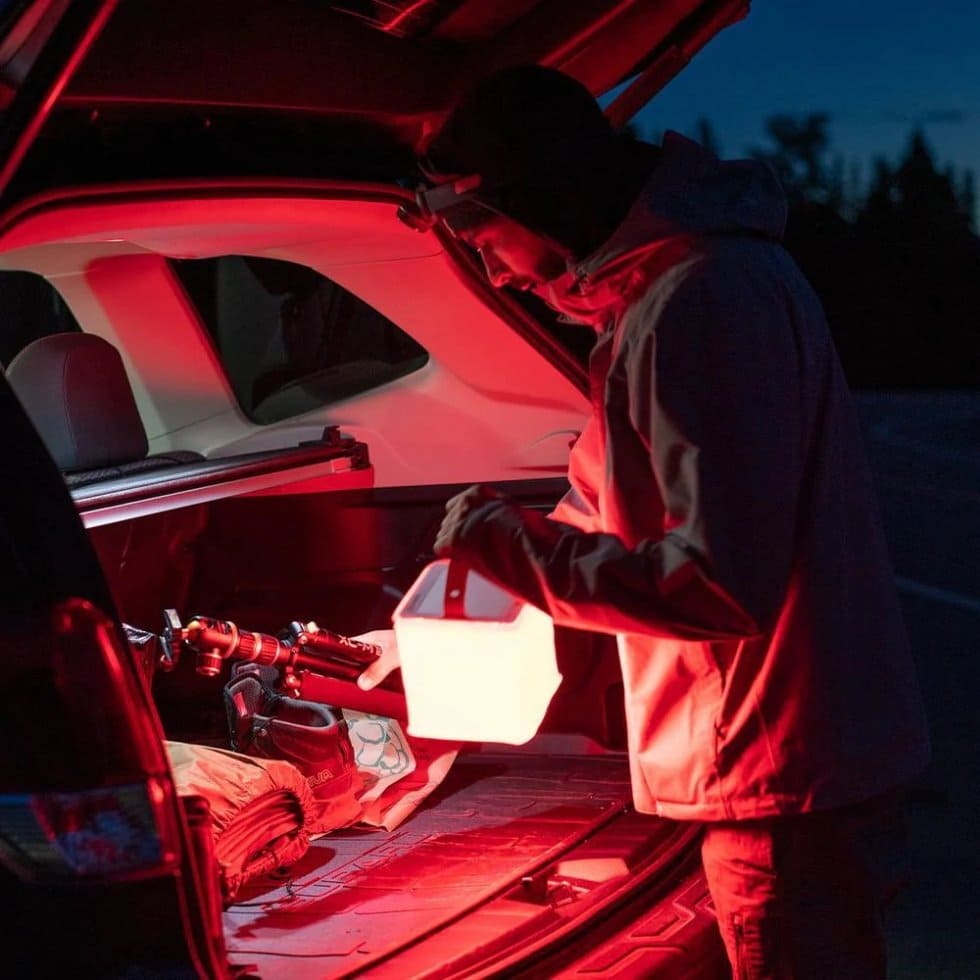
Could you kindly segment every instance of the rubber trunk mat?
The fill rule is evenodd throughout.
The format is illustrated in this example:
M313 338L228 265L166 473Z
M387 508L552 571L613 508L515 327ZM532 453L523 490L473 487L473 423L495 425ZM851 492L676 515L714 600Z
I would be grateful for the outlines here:
M628 768L623 757L554 757L476 754L460 756L443 785L419 812L394 831L344 831L316 840L303 860L290 869L288 878L261 881L223 915L230 962L253 965L261 978L288 977L293 980L342 976L366 968L373 962L456 919L540 865L554 859L622 809L630 797Z

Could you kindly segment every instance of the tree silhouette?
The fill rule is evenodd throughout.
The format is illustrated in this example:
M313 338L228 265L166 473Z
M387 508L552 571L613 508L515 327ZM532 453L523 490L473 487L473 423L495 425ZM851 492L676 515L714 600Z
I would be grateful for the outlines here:
M950 175L938 172L921 128L912 133L904 160L900 163L894 178L896 205L910 232L917 230L925 234L954 234L963 230L965 225Z
M958 193L960 208L966 219L970 231L976 231L977 211L977 197L974 172L968 170L964 173Z
M751 148L750 154L771 166L792 198L821 202L826 201L831 193L824 158L829 146L828 128L830 117L825 113L813 113L805 116L777 115L767 120L765 127L773 148Z
M940 172L921 129L912 131L905 154L895 169L880 165L866 206L857 221L859 247L875 261L866 264L869 284L878 296L871 322L864 326L861 341L866 363L877 353L891 383L936 387L980 384L980 243L970 231L970 220L954 182L954 174ZM891 354L882 358L886 346ZM868 347L876 336L873 351Z
M850 382L861 387L948 387L980 384L980 240L971 232L977 203L973 173L941 172L921 129L913 130L903 156L895 166L880 158L874 161L868 192L861 201L857 180L849 186L840 157L829 160L829 116L819 113L799 117L774 115L765 126L772 146L753 153L771 165L787 189L791 207L785 242L820 294Z
M896 210L896 200L893 169L883 157L877 157L873 163L873 177L864 207L858 218L882 229L889 222L894 221Z

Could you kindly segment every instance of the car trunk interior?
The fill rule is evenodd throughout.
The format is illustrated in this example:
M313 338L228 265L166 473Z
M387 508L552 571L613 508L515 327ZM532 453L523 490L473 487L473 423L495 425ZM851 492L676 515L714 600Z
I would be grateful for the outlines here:
M231 963L256 968L262 977L471 975L478 963L504 965L520 951L541 975L558 975L554 950L589 974L610 975L639 957L670 976L671 964L696 962L714 923L694 858L697 832L631 810L621 676L612 638L559 628L556 653L563 679L536 738L524 746L465 744L444 781L413 815L393 830L347 829L327 834L293 867L254 882L223 915L223 935ZM471 413L482 426L486 416L520 446L552 431L567 455L568 427L582 412L575 382L538 351L524 351L521 365L504 344L528 345L505 323L495 347L514 392L534 390L546 409L540 433L520 431L492 359L457 358L473 375L447 379L448 400L416 415L404 406L366 427L344 423L337 443L311 422L268 438L294 448L258 451L264 469L278 456L281 470L233 485L232 476L261 448L238 433L264 431L241 420L187 448L220 447L201 462L72 489L123 622L160 633L165 609L233 621L242 629L275 634L292 621L312 621L347 636L390 625L392 610L428 561L447 498L460 490L487 447L482 428L461 438L462 415L454 423L457 444L473 444L471 457L439 450L439 433L427 429L442 403L464 411L458 398L490 391ZM146 379L190 395L171 401L185 416L169 417L164 425L182 437L197 417L226 419L207 357L188 358L188 344L203 331L183 312L165 256L235 253L241 202L231 198L182 202L178 194L157 203L56 202L10 231L18 246L3 261L53 277L82 313L105 310L128 355L147 367ZM380 301L394 297L406 249L419 287L427 267L443 307L421 306L418 333L437 364L462 342L451 325L485 312L490 301L448 277L442 257L425 240L410 236L391 218L391 205L326 199L313 208L262 199L262 220L248 225L248 247L312 266L357 241L361 261L335 267L353 289L377 289ZM230 743L222 691L229 665L216 677L201 676L186 654L172 673L156 669L156 657L138 650L167 739L223 748ZM491 441L511 479L493 480L523 504L548 511L567 488L562 466ZM376 479L386 464L371 453L371 431L393 440L409 435L425 466L449 475L431 483ZM373 703L350 681L335 681L329 689L332 705L371 711ZM616 940L616 963L597 960L601 943ZM172 367L163 364L162 337L173 345ZM71 245L48 247L70 230L77 235ZM310 473L303 468L310 453L323 459ZM664 919L661 904L685 910ZM315 221L317 240L299 233Z
M390 627L392 610L431 557L431 545L447 500L460 486L347 490L332 492L244 495L90 527L90 533L125 623L159 633L163 608L176 608L182 616L205 615L234 621L243 629L276 633L291 621L310 621L346 635ZM625 749L620 679L614 645L609 637L559 628L557 648L564 681L545 720L544 730L577 733L613 750ZM154 676L154 693L171 736L227 741L218 682L196 675L189 658L173 673ZM505 488L528 506L550 508L564 486L563 479L514 482Z
M415 814L393 830L345 829L321 837L295 866L251 883L221 915L221 942L232 965L270 979L340 976L470 976L482 969L512 969L513 975L558 976L573 968L589 975L619 975L639 964L665 977L697 974L698 957L716 951L710 907L694 858L697 830L632 811L617 659L608 639L563 629L558 636L559 667L565 678L537 738L526 746L466 745L444 781ZM427 561L445 501L461 486L328 489L329 475L310 487L300 483L231 496L218 494L177 507L148 490L143 501L127 499L129 514L113 512L89 486L74 492L122 620L134 626L159 631L163 608L235 620L243 628L274 632L292 619L310 619L345 634L388 625L392 608ZM213 746L228 745L221 687L226 676L201 677L187 655L173 673L155 671L152 657L142 664L167 738ZM503 487L528 506L550 508L566 485L562 477L513 482ZM64 914L78 916L74 936L85 917L75 901ZM348 473L332 478L342 487ZM333 703L345 704L343 689Z
M475 948L488 962L508 959L517 937L546 956L558 938L608 915L611 930L627 894L659 898L666 871L688 866L692 833L632 812L616 650L607 637L559 629L558 658L564 681L536 738L526 746L466 745L443 783L406 822L392 831L356 828L333 832L315 842L298 865L251 883L224 914L225 937L231 962L256 965L263 977L315 977L357 974L451 976L466 969ZM309 620L347 635L389 626L392 609L428 559L445 500L458 486L238 496L94 526L89 531L125 623L159 632L163 607L234 621L243 629L275 633L291 620ZM195 674L193 658L185 656L172 674L146 669L168 738L227 748L228 736L221 691L228 669L218 678ZM529 506L549 507L563 488L562 479L516 482L507 489ZM339 682L340 706L355 685Z
M546 954L557 940L607 916L613 929L616 910L640 889L659 896L655 883L690 857L691 833L631 810L616 649L604 638L569 630L558 631L559 667L565 678L536 740L523 747L466 745L436 793L395 830L347 829L317 839L299 865L251 883L223 915L225 937L231 962L257 966L262 977L316 977L358 974L450 976L469 967L474 948L488 961L506 960L517 937ZM90 533L125 622L158 632L164 607L235 621L241 628L274 633L291 620L311 620L346 635L388 626L393 607L428 559L444 501L458 486L234 497L92 527ZM221 688L228 669L218 678L197 675L192 658L183 657L174 673L155 672L151 688L169 739L228 747ZM515 483L507 489L530 506L549 507L563 489L560 479ZM339 682L339 704L361 692L349 683ZM437 931L444 938L434 945L424 942Z
M131 975L136 962L151 975L188 975L155 968L182 958L182 936L217 959L197 959L198 975L303 978L338 976L461 976L501 968L515 975L587 975L614 976L638 966L664 977L696 976L703 958L718 952L708 897L693 860L697 829L635 814L629 806L629 776L617 733L597 726L591 736L550 734L525 747L469 746L422 808L393 831L346 829L318 839L296 866L253 882L219 918L213 854L206 843L189 845L177 873L101 887L90 882L38 888L0 866L0 892L7 904L5 975L59 975L77 975L83 962L93 975ZM352 630L381 623L395 594L417 567L448 487L406 491L317 493L287 502L283 494L218 500L95 524L88 529L106 573L101 576L57 471L2 378L0 399L5 399L23 471L8 478L4 516L12 556L3 574L35 584L30 596L84 595L138 625L152 626L158 606L182 601L217 615L241 615L243 625L275 627L283 616L313 613L332 626ZM158 676L144 689L133 671L134 690L154 694L169 736L216 744L224 742L220 678L200 678L191 671ZM45 738L35 729L42 712L14 669L6 688L18 710L15 742L14 770L58 778L52 759L70 758L63 741L80 714L60 710ZM579 689L544 728L572 730L596 715L596 698ZM127 745L117 717L99 715L95 706L91 724L75 732L78 752L95 736L108 743ZM5 635L5 667L31 664L38 646ZM510 487L528 503L548 506L558 488L553 484ZM191 841L207 840L207 808L186 814ZM79 673L90 669L84 645L74 643L70 659ZM159 737L155 719L136 709L147 738ZM302 543L321 526L334 534ZM391 521L404 533L378 535ZM56 922L58 942L48 945Z
M384 976L471 974L477 961L504 964L517 950L540 957L538 976L558 973L545 965L558 946L574 951L590 974L616 971L592 962L600 939L616 935L622 956L689 961L713 925L693 856L696 832L631 811L621 677L612 638L559 628L556 639L559 670L564 678L536 738L524 746L466 744L436 792L395 830L345 829L320 838L295 867L254 882L223 915L223 934L231 963L256 967L262 977ZM242 466L233 451L177 468L72 490L124 623L160 633L164 609L233 621L243 629L275 634L292 621L312 621L347 636L390 625L393 608L426 564L448 498L469 484L377 485L369 446L305 442L306 427L297 438L307 446L273 451L284 467L268 485L229 486L227 469ZM133 246L116 241L109 260L87 243L87 265L58 250L23 251L24 263L43 257L46 270L83 267L106 309L122 324L138 308L132 341L151 345L165 323L175 337L178 311L168 291L149 292L171 281L157 256L120 254ZM187 655L173 672L161 672L150 654L139 653L167 739L225 748L230 742L221 690L230 668L217 677L201 676ZM548 511L568 486L558 467L538 465L528 478L496 482L523 504ZM372 702L351 682L335 681L329 689L333 705L371 711ZM125 232L163 251L172 242L154 237L151 210ZM310 476L299 464L311 452L332 465ZM97 209L70 211L88 239L104 234L84 225ZM670 896L683 915L657 920L659 903ZM143 312L147 295L157 296L154 326ZM213 254L228 248L215 224ZM54 234L65 234L56 212L49 217ZM318 253L309 245L299 258L314 264ZM350 222L363 234L362 204ZM508 406L502 402L493 406L501 426ZM651 915L636 935L638 909ZM198 470L200 480L180 483L189 471ZM385 265L371 264L375 284ZM182 388L191 391L181 362ZM376 220L389 228L388 210ZM338 239L347 226L335 221Z

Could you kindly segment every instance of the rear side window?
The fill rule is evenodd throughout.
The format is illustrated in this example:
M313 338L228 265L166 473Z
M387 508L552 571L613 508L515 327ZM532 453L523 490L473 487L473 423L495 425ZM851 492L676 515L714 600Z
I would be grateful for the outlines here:
M397 326L344 288L308 267L278 260L240 256L224 256L212 259L172 261L172 267L205 325L243 411L254 422L266 424L282 420L385 384L421 368L429 360L426 351Z
M65 332L78 332L80 327L58 292L44 277L33 273L18 271L0 271L0 365L7 367L18 352L33 341L44 336Z

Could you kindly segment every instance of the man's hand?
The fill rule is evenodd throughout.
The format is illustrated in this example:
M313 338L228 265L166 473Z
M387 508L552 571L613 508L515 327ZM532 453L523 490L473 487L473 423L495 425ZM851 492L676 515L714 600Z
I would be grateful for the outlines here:
M470 513L490 500L501 499L503 495L488 485L474 485L450 499L446 505L446 513L436 537L433 550L437 556L450 556L457 538L467 517Z
M370 690L378 685L393 671L400 667L400 662L394 630L374 630L351 638L360 641L377 645L382 648L382 653L379 658L362 672L357 679L358 687L364 690Z

